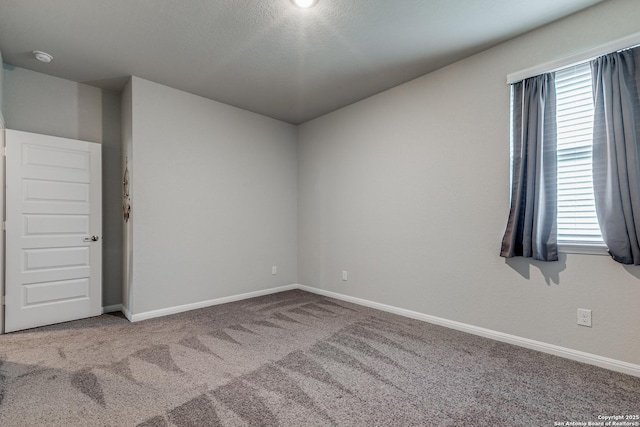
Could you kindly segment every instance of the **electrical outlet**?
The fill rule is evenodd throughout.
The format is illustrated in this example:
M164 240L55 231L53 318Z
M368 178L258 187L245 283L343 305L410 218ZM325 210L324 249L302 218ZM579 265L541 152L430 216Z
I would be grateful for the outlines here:
M578 309L577 312L577 321L578 325L589 327L592 327L592 314L591 310L587 309Z
M278 270L277 266L272 266L272 275L277 275L278 271L276 270Z
M347 281L348 279L348 271L342 271L342 281Z

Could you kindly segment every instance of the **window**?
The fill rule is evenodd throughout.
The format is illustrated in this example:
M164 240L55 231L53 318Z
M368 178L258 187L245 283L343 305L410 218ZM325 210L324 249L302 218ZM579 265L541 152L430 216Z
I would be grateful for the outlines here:
M560 252L599 254L607 254L607 249L603 240L596 212L593 186L592 159L594 113L591 68L589 62L555 71L557 138L557 240ZM510 112L510 124L514 124L513 105ZM511 160L513 166L513 144L511 144ZM513 91L511 103L515 102ZM510 133L513 135L513 126Z
M598 254L609 254L614 260L623 264L640 265L639 226L637 211L640 207L640 191L637 184L640 171L637 153L640 131L640 102L637 97L640 86L640 36L634 35L573 56L507 75L507 83L512 85L512 173L510 210L500 252L501 256L507 258L518 256L529 257L544 261L557 261L559 252Z
M558 216L557 220L558 242L562 249L579 246L584 247L605 247L596 215L593 187L592 162L593 118L594 114L593 103L591 69L587 62L576 66L561 70L556 72L557 126L558 192Z

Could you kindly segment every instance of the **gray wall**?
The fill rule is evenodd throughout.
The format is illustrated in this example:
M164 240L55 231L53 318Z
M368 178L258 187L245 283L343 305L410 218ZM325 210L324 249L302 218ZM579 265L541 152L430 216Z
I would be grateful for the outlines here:
M123 175L126 167L129 173L129 181L131 181L133 163L132 158L132 83L130 78L121 94L121 104L122 156L121 162ZM130 283L132 279L132 255L133 251L132 228L133 222L131 218L122 227L122 237L123 245L121 249L122 263L122 302L125 313L129 319L130 316ZM131 201L131 184L129 187L129 196Z
M566 56L640 31L640 1L607 2L363 101L302 125L299 131L299 283L510 334L638 364L640 360L640 268L619 265L606 256L562 255L560 262L548 264L521 259L506 261L498 256L509 207L509 88L505 82L507 74ZM578 327L576 323L576 308L593 309L593 328ZM341 270L349 270L349 281L341 281Z
M130 160L132 209L132 246L129 308L134 316L141 313L291 284L297 281L297 149L297 129L291 125L138 78L133 77L131 84L132 95L131 150ZM278 275L270 274L273 264L279 267Z
M120 94L108 91L8 65L3 63L3 92L2 109L4 113L7 128L11 129L102 143L103 175L103 306L121 304L121 282L122 273L121 250L122 241L121 220L121 183L120 108Z

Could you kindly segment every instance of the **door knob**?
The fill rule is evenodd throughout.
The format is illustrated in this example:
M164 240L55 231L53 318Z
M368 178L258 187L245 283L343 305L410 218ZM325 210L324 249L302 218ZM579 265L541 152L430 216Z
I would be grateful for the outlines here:
M94 242L99 240L99 236L95 235L93 235L93 236L85 238L84 237L84 242Z

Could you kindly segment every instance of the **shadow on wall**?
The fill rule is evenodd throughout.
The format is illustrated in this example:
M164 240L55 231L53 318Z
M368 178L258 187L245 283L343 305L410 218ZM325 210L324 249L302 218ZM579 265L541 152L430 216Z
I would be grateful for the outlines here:
M532 266L538 268L545 279L546 284L550 286L552 282L555 284L560 284L560 273L566 269L566 263L567 255L563 253L559 253L559 260L554 262L548 262L540 261L529 258L517 257L505 259L505 263L524 278L528 280L531 278L530 269Z
M102 147L102 201L103 271L102 302L104 307L122 303L121 289L122 285L122 248L121 193L121 152L120 93L114 92L79 83L75 85L77 93L74 98L78 105L68 113L74 116L68 123L75 123L77 128L73 130L77 139L100 143Z
M529 280L531 276L530 272L531 266L538 268L545 279L547 285L556 284L560 284L560 273L566 269L567 253L559 253L559 260L556 262L550 262L538 261L531 258L516 257L505 259L505 263L524 278ZM628 274L640 280L640 266L618 264L626 270ZM611 260L614 264L616 262Z
M121 109L121 98L120 93L101 89L101 125L103 152L103 234L110 239L105 244L107 249L103 256L105 265L110 268L103 270L103 305L108 306L122 303L122 198Z

